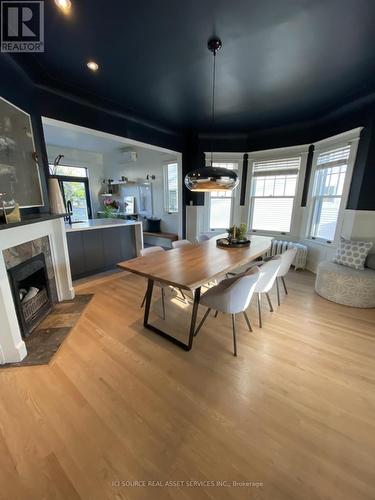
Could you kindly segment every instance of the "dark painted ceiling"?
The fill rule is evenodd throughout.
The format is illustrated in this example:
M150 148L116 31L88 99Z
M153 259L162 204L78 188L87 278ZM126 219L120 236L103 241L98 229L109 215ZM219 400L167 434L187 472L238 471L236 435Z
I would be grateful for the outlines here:
M212 57L206 47L207 40L214 31L222 38L223 47L217 58L217 130L238 131L267 127L311 118L375 91L375 0L185 0L72 0L73 9L70 18L62 15L51 0L46 3L46 28L45 53L15 58L37 82L73 92L99 103L102 98L133 114L176 129L209 129L210 116ZM88 59L97 60L101 70L94 75L84 65Z

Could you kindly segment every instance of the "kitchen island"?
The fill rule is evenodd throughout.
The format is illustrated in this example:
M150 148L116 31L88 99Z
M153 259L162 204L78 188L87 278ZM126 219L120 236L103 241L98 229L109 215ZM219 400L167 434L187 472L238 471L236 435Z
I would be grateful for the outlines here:
M140 222L117 219L105 218L107 219L94 219L83 222L68 224L65 225L68 246L72 278L77 279L115 268L117 263L139 256L140 252L143 247L143 240L142 223Z

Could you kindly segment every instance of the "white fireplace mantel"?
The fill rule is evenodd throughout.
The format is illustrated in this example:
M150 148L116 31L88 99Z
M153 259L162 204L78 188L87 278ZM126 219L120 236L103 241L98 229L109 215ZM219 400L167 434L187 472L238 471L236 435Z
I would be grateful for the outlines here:
M72 283L68 250L64 222L62 218L43 220L29 224L4 229L0 230L0 364L21 361L27 354L26 347L21 335L6 266L3 255L4 250L48 235L50 245L55 277L58 299L60 301L74 298L74 290Z

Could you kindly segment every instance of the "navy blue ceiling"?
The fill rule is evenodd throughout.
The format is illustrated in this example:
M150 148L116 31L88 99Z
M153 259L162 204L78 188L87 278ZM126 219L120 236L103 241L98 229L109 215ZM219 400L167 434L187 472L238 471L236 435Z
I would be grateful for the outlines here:
M16 60L37 83L76 94L97 103L111 105L136 116L179 130L189 129L205 131L209 128L210 112L212 57L206 47L208 37L215 32L222 38L223 47L217 58L217 130L238 132L280 125L301 120L309 120L353 100L375 91L375 0L214 0L110 0L72 0L73 9L71 17L64 17L51 0L46 2L46 38L44 54L15 56ZM97 60L101 70L94 75L84 65L88 59Z

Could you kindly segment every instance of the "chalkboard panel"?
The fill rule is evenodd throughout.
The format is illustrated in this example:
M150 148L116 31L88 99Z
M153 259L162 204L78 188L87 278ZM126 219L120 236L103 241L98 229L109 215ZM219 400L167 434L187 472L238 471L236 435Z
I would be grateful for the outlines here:
M1 98L0 99L0 193L5 193L4 199L12 199L19 204L21 208L43 206L43 199L38 166L33 157L35 149L30 118L28 114Z

